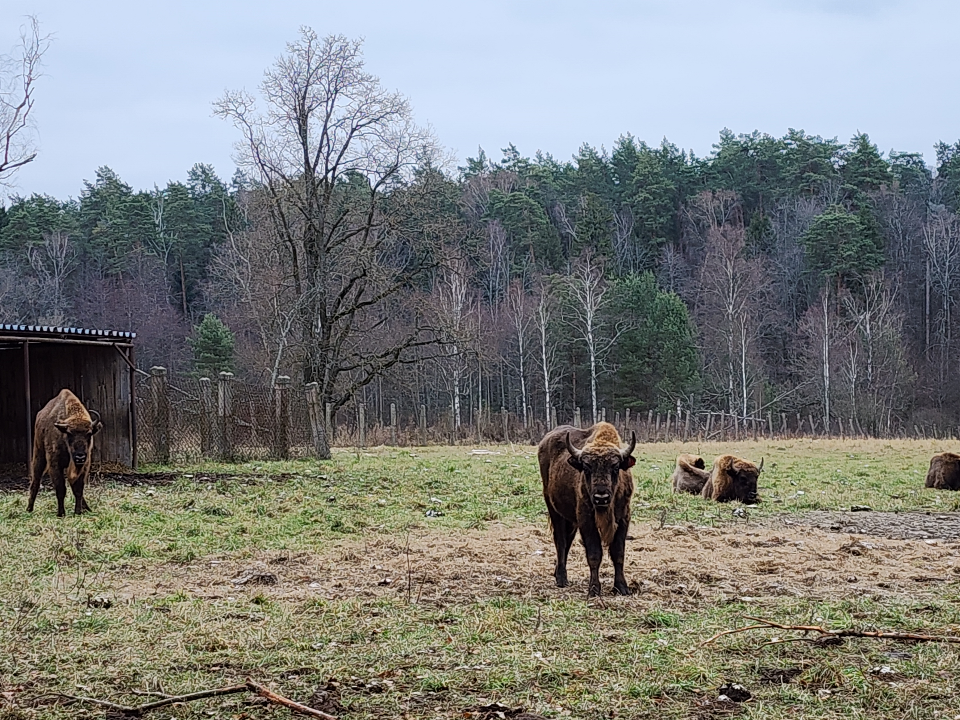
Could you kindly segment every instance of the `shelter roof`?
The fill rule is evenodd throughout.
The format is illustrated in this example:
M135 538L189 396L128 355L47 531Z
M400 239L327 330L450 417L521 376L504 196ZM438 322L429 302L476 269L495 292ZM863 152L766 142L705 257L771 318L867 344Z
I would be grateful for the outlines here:
M55 342L59 341L74 342L78 341L93 342L116 343L121 342L130 343L136 336L135 332L125 331L39 325L10 324L0 323L0 341L7 340L15 340L46 341Z

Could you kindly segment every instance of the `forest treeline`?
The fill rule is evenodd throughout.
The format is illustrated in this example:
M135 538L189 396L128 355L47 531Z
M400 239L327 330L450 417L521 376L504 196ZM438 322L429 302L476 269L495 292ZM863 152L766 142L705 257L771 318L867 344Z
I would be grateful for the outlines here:
M337 157L319 146L313 163L268 163L263 147L287 158L305 132L283 138L260 136L244 99L227 94L217 105L218 114L236 124L254 150L229 182L199 163L181 181L137 192L106 167L72 199L15 196L0 212L0 316L5 321L136 330L138 363L206 374L227 368L251 380L270 382L281 374L320 385L323 398L337 409L364 400L368 415L388 415L391 401L412 416L423 403L432 417L466 426L481 411L506 407L526 422L570 421L577 406L588 420L602 409L723 411L741 417L812 415L821 427L851 420L865 432L881 432L920 423L960 423L957 319L952 309L960 287L960 144L938 144L934 169L916 152L881 152L864 133L845 143L790 130L784 137L723 131L710 156L699 158L665 141L654 146L624 134L607 150L584 145L571 160L523 156L511 145L495 160L481 150L455 171L439 169L429 153L378 154L373 168L370 148ZM358 47L342 39L307 36L290 53L323 51L358 61ZM405 101L371 86L358 95L395 119L406 118ZM395 147L411 148L422 139L408 133Z

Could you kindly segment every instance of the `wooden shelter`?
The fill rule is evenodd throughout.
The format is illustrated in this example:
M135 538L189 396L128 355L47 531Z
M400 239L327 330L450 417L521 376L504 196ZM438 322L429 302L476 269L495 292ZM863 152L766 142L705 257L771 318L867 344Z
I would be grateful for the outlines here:
M99 412L104 426L94 444L93 464L110 463L135 468L137 464L136 439L134 333L128 332L45 326L0 324L0 464L17 464L25 462L29 468L35 417L38 411L64 388L72 390L88 408Z

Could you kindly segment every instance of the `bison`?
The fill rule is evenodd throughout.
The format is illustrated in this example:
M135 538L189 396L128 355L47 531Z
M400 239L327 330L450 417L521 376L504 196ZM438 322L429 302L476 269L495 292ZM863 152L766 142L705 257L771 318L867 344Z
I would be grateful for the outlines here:
M600 596L599 569L603 554L603 546L607 546L615 571L614 592L623 595L630 594L623 572L626 538L630 520L630 503L634 487L630 469L636 462L632 454L636 444L635 432L628 446L623 449L619 435L611 424L600 422L587 429L561 426L548 433L539 444L538 457L545 501L549 512L557 558L554 576L558 587L568 586L566 562L574 537L579 529L590 571L588 596Z
M696 495L700 494L704 485L710 476L710 472L705 470L705 464L702 457L690 454L682 454L677 457L677 463L673 475L671 476L673 492L678 493L684 492Z
M732 455L723 455L716 458L709 476L701 491L702 497L721 502L738 501L744 503L751 504L759 502L757 487L758 477L763 467L763 458L758 466L746 460L740 459Z
M103 427L97 411L88 411L80 400L69 389L63 389L57 396L49 401L37 414L35 424L29 500L27 510L32 513L42 475L47 472L53 484L58 504L58 518L65 515L64 502L66 494L66 485L70 484L75 500L75 513L79 514L90 509L83 497L84 485L89 474L93 445L93 436Z
M926 479L925 487L946 490L960 490L960 455L950 452L943 452L932 457Z

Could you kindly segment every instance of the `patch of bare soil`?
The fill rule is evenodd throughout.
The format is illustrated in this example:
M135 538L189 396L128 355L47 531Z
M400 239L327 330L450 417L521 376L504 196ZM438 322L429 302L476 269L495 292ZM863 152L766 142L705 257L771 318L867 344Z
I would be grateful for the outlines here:
M960 513L937 513L917 511L895 513L891 512L838 512L819 511L809 513L792 521L831 531L849 534L862 534L888 538L911 539L931 539L960 540ZM790 519L784 517L783 522L789 523Z
M581 546L576 545L569 556L570 588L557 589L553 580L554 549L547 526L490 524L486 530L415 530L409 538L369 536L309 552L264 552L210 556L185 564L127 566L113 570L113 591L118 598L162 597L180 591L211 600L254 594L288 600L396 597L412 601L445 604L507 595L535 598L586 598L588 571ZM617 598L617 602L693 608L705 602L758 602L784 596L817 599L896 596L931 597L960 582L960 545L952 542L844 537L818 528L795 526L772 527L745 525L720 528L685 526L658 527L643 523L633 525L627 548L626 575L635 593L629 598ZM601 572L605 593L612 590L612 568L606 558ZM245 577L271 577L270 584L244 582Z

